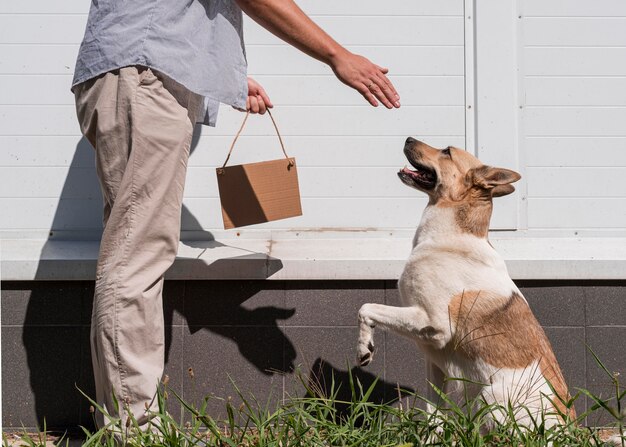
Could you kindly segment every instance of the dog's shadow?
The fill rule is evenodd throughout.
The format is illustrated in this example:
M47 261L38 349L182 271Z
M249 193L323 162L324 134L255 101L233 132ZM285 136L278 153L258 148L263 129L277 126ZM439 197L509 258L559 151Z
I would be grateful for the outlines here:
M328 413L328 417L337 417L341 420L353 420L358 427L363 423L362 416L355 417L352 413L358 407L356 404L365 402L370 403L391 405L406 397L414 395L414 390L410 387L395 383L388 382L359 367L354 367L341 370L321 358L317 358L311 367L307 377L299 375L305 389L305 397L322 400L333 407L334 413Z

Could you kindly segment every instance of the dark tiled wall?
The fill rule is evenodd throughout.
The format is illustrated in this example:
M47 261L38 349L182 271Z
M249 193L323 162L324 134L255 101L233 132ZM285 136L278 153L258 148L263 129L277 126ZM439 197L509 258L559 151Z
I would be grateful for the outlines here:
M167 370L172 388L183 394L185 399L198 402L206 395L221 397L235 396L230 379L246 393L252 392L261 403L280 401L285 396L302 396L304 388L297 375L305 381L315 375L317 386L329 386L331 374L345 382L350 368L366 385L379 376L381 380L373 397L389 400L397 395L396 384L426 394L422 357L411 342L395 335L376 332L377 349L373 363L365 369L353 368L357 336L356 313L364 302L399 304L394 281L169 281L165 288ZM78 388L93 396L89 347L89 325L93 287L92 282L3 282L2 287L2 358L3 420L6 427L35 427L46 419L48 427L63 428L90 424L89 403L77 392ZM542 282L520 282L522 290L551 341L570 387L585 387L595 392L610 393L609 381L587 350L587 343L609 369L626 375L626 282ZM223 403L215 398L210 409L217 418L223 415ZM584 411L587 402L580 400L577 410ZM193 368L193 379L188 368Z

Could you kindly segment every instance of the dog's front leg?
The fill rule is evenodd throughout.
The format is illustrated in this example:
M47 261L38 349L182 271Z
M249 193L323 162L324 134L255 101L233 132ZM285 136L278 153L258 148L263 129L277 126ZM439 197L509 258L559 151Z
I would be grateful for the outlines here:
M369 364L372 360L374 349L373 335L374 327L378 326L382 328L391 330L401 335L414 339L419 339L426 342L432 342L443 338L444 334L428 324L428 316L420 307L398 307L369 303L363 305L359 311L359 337L357 349L357 361L362 366Z

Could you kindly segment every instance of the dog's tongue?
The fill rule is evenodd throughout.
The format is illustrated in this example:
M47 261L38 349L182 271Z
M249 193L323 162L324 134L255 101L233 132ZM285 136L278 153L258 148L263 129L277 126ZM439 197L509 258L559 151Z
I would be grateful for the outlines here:
M418 170L414 170L410 169L406 166L401 169L403 170L399 171L404 174L408 175L415 178L416 177L422 177L422 172Z
M414 179L422 181L430 181L431 179L429 173L426 173L428 172L417 169L413 170L408 168L407 166L403 167L400 172Z

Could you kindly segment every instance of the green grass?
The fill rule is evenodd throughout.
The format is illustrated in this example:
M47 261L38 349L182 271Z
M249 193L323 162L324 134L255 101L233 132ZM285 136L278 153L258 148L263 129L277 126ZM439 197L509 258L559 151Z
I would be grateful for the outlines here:
M275 408L268 404L262 404L242 392L233 384L239 405L235 405L230 398L223 401L227 416L222 420L214 420L207 412L210 397L197 404L184 401L165 383L161 384L157 393L158 411L154 413L147 431L140 430L134 417L123 426L119 419L112 418L109 424L94 431L84 428L84 447L103 446L153 447L162 446L180 447L205 446L227 447L244 446L316 446L403 447L427 445L452 446L595 446L606 445L607 432L587 428L581 423L588 417L609 415L612 421L612 433L623 433L624 419L623 402L626 392L620 385L618 374L611 373L596 359L613 384L614 394L609 398L602 398L582 389L570 400L564 403L566 408L573 406L577 399L586 396L593 402L590 409L571 421L563 414L564 423L548 428L542 416L532 422L531 426L521 427L512 416L514 409L490 405L480 400L468 401L459 406L440 393L437 417L423 410L426 401L423 397L412 394L393 404L372 403L370 398L377 382L365 389L353 375L348 375L350 400L338 400L340 386L333 381L325 394L305 380L308 397L293 398ZM45 446L45 426L43 432L36 435L22 434L20 442L12 444L33 447ZM510 416L487 432L484 424L495 411L506 413ZM174 418L167 410L173 400L180 403L181 414ZM613 445L625 446L626 440L615 436ZM92 413L104 410L92 401ZM9 447L8 439L3 436L3 447Z

